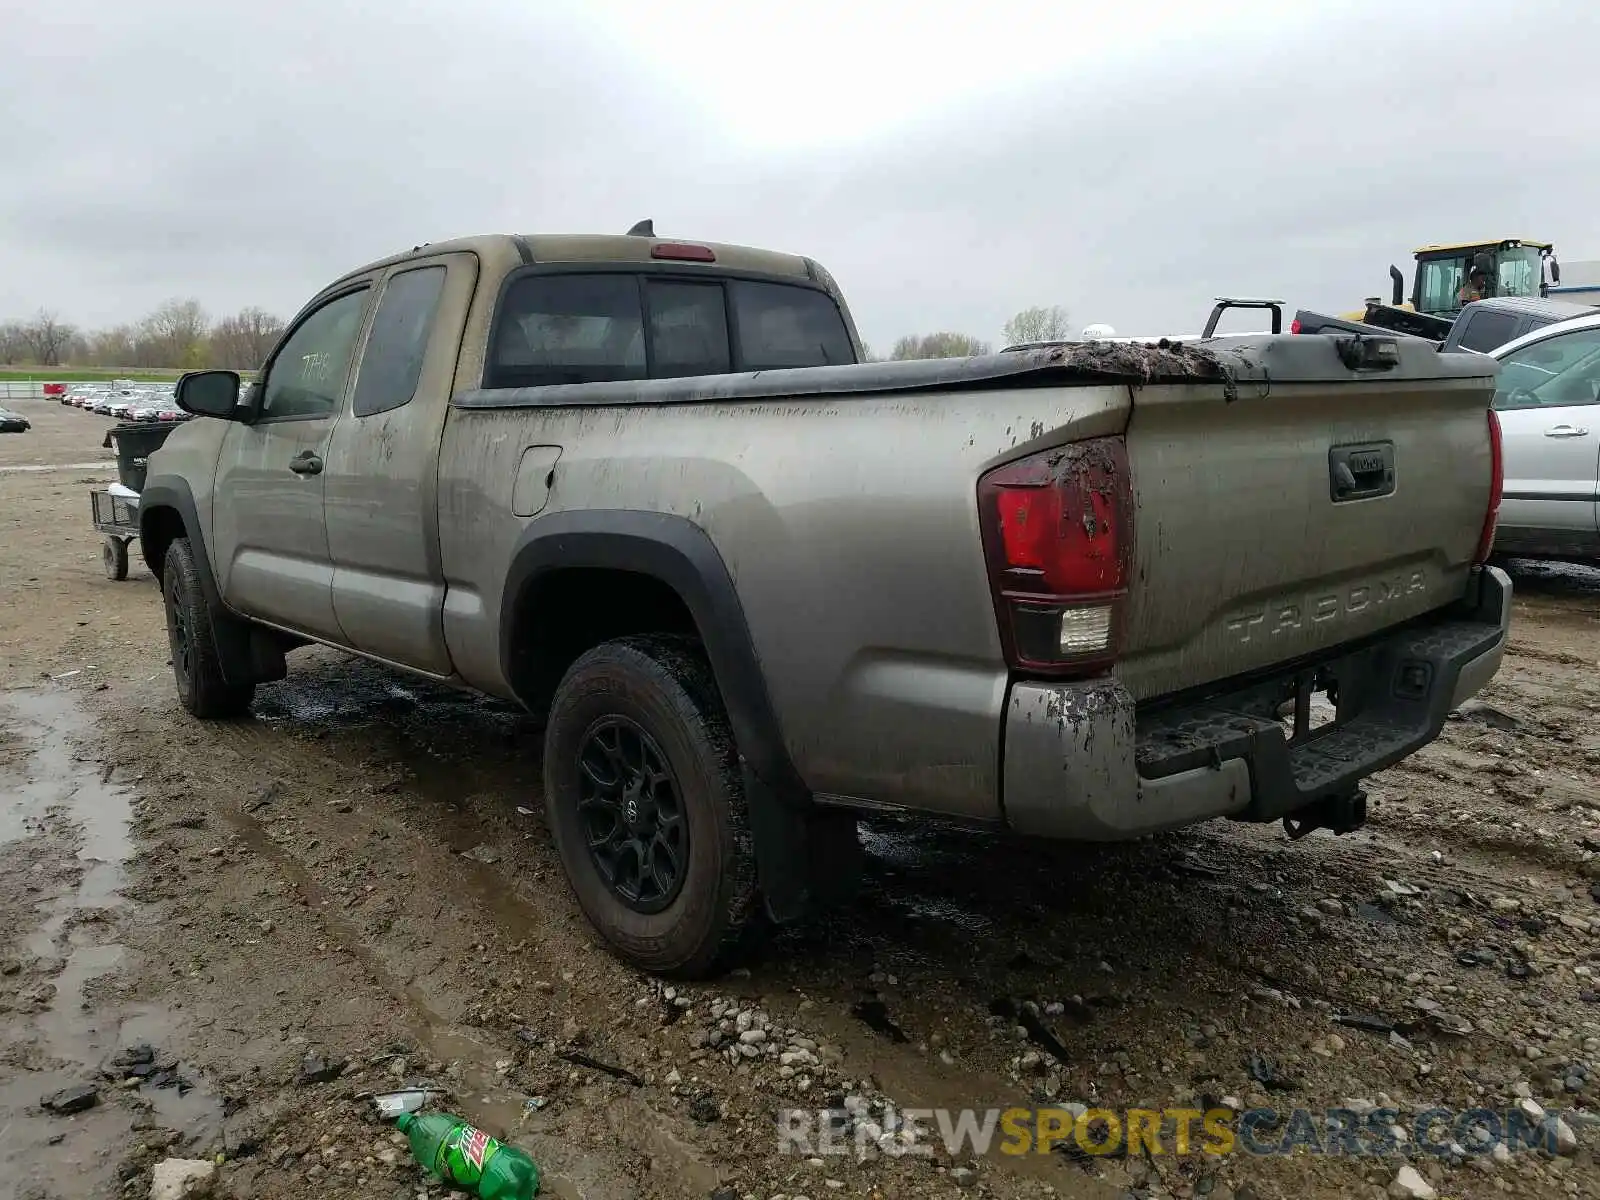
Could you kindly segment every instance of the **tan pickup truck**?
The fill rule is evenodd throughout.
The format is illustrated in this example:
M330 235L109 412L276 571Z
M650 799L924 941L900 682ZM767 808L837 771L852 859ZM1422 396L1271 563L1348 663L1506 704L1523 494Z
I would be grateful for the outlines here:
M971 359L861 364L852 318L828 274L807 258L725 245L662 240L647 231L621 236L489 236L421 247L343 275L305 306L248 390L228 371L186 375L176 395L193 420L152 456L141 506L143 558L163 582L178 695L198 717L242 715L256 687L284 677L286 650L317 641L544 713L544 813L579 903L607 944L642 968L690 974L711 970L759 908L784 921L845 890L858 863L860 813L920 813L1047 838L1119 840L1217 817L1349 830L1364 820L1363 778L1423 746L1499 666L1511 606L1507 577L1484 564L1499 495L1498 431L1489 409L1495 363L1405 339L1252 335L1184 346L1083 343Z

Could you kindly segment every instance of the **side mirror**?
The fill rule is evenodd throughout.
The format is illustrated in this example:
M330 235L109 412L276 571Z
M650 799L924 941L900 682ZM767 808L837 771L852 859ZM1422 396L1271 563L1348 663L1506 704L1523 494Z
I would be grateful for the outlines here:
M208 370L186 373L178 381L175 391L176 402L181 409L193 415L230 419L235 417L241 393L241 379L237 372L223 370Z

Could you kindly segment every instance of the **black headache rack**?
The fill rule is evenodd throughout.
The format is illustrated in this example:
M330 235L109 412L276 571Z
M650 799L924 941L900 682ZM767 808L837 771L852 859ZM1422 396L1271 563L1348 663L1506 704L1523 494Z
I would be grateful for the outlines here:
M1357 784L1368 775L1388 767L1433 740L1446 721L1462 667L1494 649L1505 638L1503 616L1510 594L1484 573L1478 602L1440 610L1362 642L1336 649L1318 658L1272 669L1268 676L1235 681L1223 691L1142 704L1136 718L1136 762L1141 778L1154 780L1233 759L1243 759L1251 774L1252 804L1235 819L1260 822L1282 819L1292 838L1322 826L1345 833L1365 823L1365 796ZM1337 714L1325 724L1312 726L1313 698L1321 692Z

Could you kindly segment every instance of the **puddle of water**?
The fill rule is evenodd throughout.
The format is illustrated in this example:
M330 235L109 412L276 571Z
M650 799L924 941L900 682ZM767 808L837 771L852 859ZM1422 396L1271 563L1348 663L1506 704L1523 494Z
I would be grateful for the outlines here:
M987 916L965 908L947 899L920 895L884 895L883 901L911 918L949 924L964 932L975 934L988 933L993 927L994 922Z
M94 1146L79 1149L84 1169L110 1169L103 1160L109 1140L128 1130L129 1113L109 1101L116 1082L100 1078L100 1066L124 1044L145 1039L159 1046L176 1034L171 1022L158 1012L130 1013L87 1003L88 988L122 962L124 947L97 938L104 914L128 905L120 894L132 849L129 799L126 790L103 779L98 768L73 756L73 741L91 728L71 694L60 692L11 692L0 700L31 753L26 778L7 787L8 802L0 819L0 842L15 841L38 831L48 815L71 823L78 836L77 860L84 866L76 885L38 907L39 921L25 941L29 955L65 961L51 982L56 990L48 1006L30 1018L39 1047L55 1065L52 1070L28 1072L0 1087L0 1171L10 1162L63 1161L62 1151L47 1148L49 1138L69 1132L61 1119L27 1115L42 1095L76 1084L94 1082L102 1087L101 1105L69 1125ZM141 1088L159 1123L207 1145L220 1127L220 1105L211 1090L198 1081L185 1096L175 1088Z

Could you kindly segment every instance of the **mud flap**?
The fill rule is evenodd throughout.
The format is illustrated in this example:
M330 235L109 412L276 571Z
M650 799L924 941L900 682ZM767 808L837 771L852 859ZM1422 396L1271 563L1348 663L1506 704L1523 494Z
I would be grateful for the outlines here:
M754 839L758 881L768 918L775 924L790 924L827 905L843 902L855 894L862 875L864 855L857 832L857 819L853 812L819 810L808 802L791 802L759 778L746 762L743 774L749 826Z
M249 624L226 613L213 610L211 617L219 667L225 681L231 685L240 686L279 681L286 676L285 648L280 639L270 631Z

